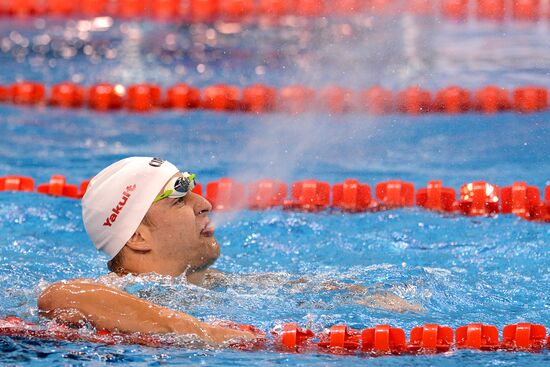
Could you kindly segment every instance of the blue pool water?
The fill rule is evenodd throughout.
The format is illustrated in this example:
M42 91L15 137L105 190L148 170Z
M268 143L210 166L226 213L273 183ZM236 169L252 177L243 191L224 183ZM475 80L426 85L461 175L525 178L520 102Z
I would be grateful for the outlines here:
M231 284L211 290L190 286L180 279L157 278L130 287L128 291L204 319L218 318L256 325L265 330L276 329L286 322L297 322L317 332L339 322L359 329L385 322L407 330L430 321L455 327L478 321L499 326L524 321L549 325L550 226L523 221L510 215L487 218L446 217L414 208L353 215L327 211L319 214L292 213L275 210L242 213L221 218L217 234L223 252L215 267L232 275ZM549 113L526 115L394 116L374 117L363 114L329 115L325 113L253 115L202 112L159 112L146 115L0 106L0 176L11 174L31 175L38 183L46 182L52 174L64 174L74 184L93 175L111 162L130 155L161 156L190 171L197 172L203 183L228 175L245 180L266 177L291 181L312 177L335 183L351 176L371 184L392 178L410 180L419 188L431 179L442 179L446 185L457 188L465 182L481 179L505 186L521 179L542 188L549 183ZM248 29L229 35L199 27L179 29L172 25L120 24L77 41L70 34L79 24L1 21L0 85L27 78L51 83L73 78L86 84L98 81L130 83L150 80L168 86L177 79L203 85L224 81L244 85L259 81L281 86L299 81L315 86L336 83L356 88L378 83L394 88L419 83L433 88L455 83L470 88L494 82L507 87L533 82L549 86L550 60L543 52L548 46L547 25L530 26L471 23L462 26L405 18L325 22L273 29ZM25 193L0 193L0 316L12 314L38 322L36 299L43 286L58 280L78 277L97 278L106 272L106 257L96 252L83 230L79 201ZM0 362L6 365L170 365L355 366L361 364L388 366L549 365L550 354L457 352L435 356L370 358L186 348L154 348L1 339ZM363 305L366 295L323 289L327 281L373 286L375 290L391 292L423 307L423 312L395 313ZM54 36L44 47L31 48L44 32ZM305 277L308 283L294 282Z

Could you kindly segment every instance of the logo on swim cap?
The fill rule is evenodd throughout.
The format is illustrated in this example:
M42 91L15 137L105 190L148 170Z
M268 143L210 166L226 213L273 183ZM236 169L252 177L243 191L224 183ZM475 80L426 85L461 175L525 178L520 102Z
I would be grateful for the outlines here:
M159 158L154 157L149 163L150 166L156 167L160 167L164 162L164 160Z
M127 186L125 191L123 192L121 201L119 201L116 207L112 208L112 213L110 213L103 224L103 226L106 226L111 227L126 204L131 195L132 194L130 193L136 189L136 185L134 183L133 185Z

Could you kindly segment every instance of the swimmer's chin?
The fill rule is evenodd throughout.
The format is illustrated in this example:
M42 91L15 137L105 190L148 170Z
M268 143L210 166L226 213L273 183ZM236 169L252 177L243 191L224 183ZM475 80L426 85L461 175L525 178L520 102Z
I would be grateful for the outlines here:
M211 262L211 264L215 262L217 260L221 253L220 245L214 236L210 237L203 237L203 242L208 248L207 252L210 254Z

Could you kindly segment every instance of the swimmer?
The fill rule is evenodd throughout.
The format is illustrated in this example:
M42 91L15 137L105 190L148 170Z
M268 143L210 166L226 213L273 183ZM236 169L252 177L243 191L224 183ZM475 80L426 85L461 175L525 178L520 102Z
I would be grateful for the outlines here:
M148 157L131 157L119 161L104 169L92 179L82 200L82 209L84 226L95 247L109 255L111 259L108 263L109 277L118 277L130 274L138 276L152 273L173 277L184 275L189 283L200 286L206 286L224 280L223 273L209 268L220 255L220 247L214 236L214 229L209 217L212 206L206 199L192 191L195 185L195 175L180 171L170 162ZM98 281L83 279L76 279L52 284L44 290L37 301L40 314L57 322L77 326L91 324L94 328L132 333L194 335L208 343L218 344L238 339L252 339L256 336L249 332L205 323L188 314L158 305ZM368 304L383 307L396 311L419 310L417 305L410 305L395 295L384 295L372 300ZM351 292L368 292L367 287L352 286ZM325 289L349 287L332 282Z

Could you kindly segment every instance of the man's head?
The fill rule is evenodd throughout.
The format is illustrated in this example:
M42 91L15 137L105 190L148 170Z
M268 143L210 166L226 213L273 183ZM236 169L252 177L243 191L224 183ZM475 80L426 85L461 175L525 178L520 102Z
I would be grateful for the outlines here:
M201 196L190 191L194 176L181 172L169 162L149 157L130 157L117 162L106 168L92 179L82 202L84 225L95 246L106 253L115 260L116 266L129 272L138 273L154 272L169 275L178 275L185 272L190 273L203 270L213 263L219 255L219 246L214 237L214 232L208 217L211 207L210 203Z

